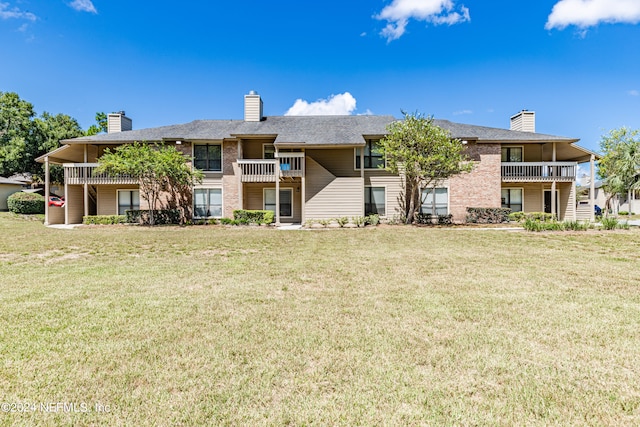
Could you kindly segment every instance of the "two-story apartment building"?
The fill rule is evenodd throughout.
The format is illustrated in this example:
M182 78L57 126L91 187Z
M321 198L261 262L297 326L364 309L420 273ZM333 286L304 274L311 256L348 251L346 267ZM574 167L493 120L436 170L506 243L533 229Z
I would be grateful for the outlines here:
M109 115L109 133L61 141L63 146L37 159L45 164L47 193L49 193L49 169L52 164L63 165L65 174L64 195L66 202L64 207L47 207L46 224L80 224L84 215L104 215L123 214L126 209L145 208L135 181L125 176L114 177L96 173L97 161L105 149L137 141L171 144L193 159L194 166L204 172L205 178L193 190L193 214L195 218L231 217L234 209L267 209L275 211L277 223L301 223L307 220L357 216L376 213L383 217L400 216L403 193L402 177L380 169L386 159L374 150L378 141L385 136L387 125L397 119L391 116L263 116L263 102L258 94L252 92L244 97L245 120L199 120L184 124L137 130L132 130L132 122L123 112ZM592 176L595 154L576 145L577 139L535 133L534 112L522 111L511 118L511 130L499 129L435 120L436 124L449 130L453 137L461 140L475 166L472 172L455 177L423 192L423 211L440 214L452 213L455 222L464 222L467 207L508 207L515 211L545 211L555 213L562 219L576 219L576 179L578 162L591 161Z

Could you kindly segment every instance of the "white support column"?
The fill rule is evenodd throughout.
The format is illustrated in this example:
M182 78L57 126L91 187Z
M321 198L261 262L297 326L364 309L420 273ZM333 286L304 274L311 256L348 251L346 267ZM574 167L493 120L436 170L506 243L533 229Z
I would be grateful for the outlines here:
M44 225L49 225L49 207L50 183L50 169L49 158L47 155L44 160L45 170L45 218Z
M275 170L274 171L276 187L275 190L276 201L275 212L275 225L280 227L280 196L279 192L280 188L280 166L278 149L276 146L274 157L276 161L274 166Z
M595 222L595 156L592 154L590 157L590 201L589 199L591 212L590 213L590 222Z
M84 216L88 216L89 214L89 195L88 184L85 182L83 186L83 190L84 194L83 193L84 205ZM88 157L87 146L85 143L84 148L84 164L88 163ZM85 176L85 181L88 177L89 176Z
M301 189L301 222L303 225L306 220L305 214L306 204L306 188L305 190L306 184L306 155L303 148L303 154L305 154L302 158L302 166Z
M366 212L365 211L365 206L364 208L365 203L364 184L364 169L365 171L364 162L364 154L365 148L361 146L360 151L360 159L362 187L361 192L361 215L364 216ZM386 191L385 193L385 198L386 196Z
M64 212L65 220L65 225L69 225L69 213L68 208L69 204L68 183L67 185L68 180L67 173L66 174L67 168L65 168L64 179L65 182L64 187L64 193L65 201L64 206L65 214Z
M556 142L553 142L552 159L553 164L552 169L552 174L553 180L551 184L551 212L559 221L559 215L557 215L556 196L556 169L555 165L556 159Z

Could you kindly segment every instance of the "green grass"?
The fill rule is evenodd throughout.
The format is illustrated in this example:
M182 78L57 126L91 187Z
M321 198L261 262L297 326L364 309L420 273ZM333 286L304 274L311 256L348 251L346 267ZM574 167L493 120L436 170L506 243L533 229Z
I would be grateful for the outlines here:
M0 214L0 363L0 402L69 402L88 404L90 413L53 412L0 413L0 425L617 425L639 425L640 417L640 230L532 233L491 230L388 227L291 232L255 227L164 227L98 226L71 230L45 229L40 223ZM109 412L94 412L97 403L109 406Z

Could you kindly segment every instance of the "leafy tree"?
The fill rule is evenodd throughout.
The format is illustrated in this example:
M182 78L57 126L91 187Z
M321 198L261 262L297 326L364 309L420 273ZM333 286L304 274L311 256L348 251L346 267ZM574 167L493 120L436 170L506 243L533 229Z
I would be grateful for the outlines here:
M457 174L471 171L473 167L465 153L465 148L460 140L452 138L449 131L435 125L432 117L420 115L416 113L410 114L403 112L404 120L394 122L387 126L388 135L381 140L376 152L386 155L386 169L393 173L404 175L404 188L407 200L404 204L407 224L413 223L416 212L420 209L421 191L424 188L434 187L448 178Z
M610 204L611 198L619 194L627 194L629 202L633 191L640 190L640 130L632 130L622 126L620 129L611 130L608 135L603 136L600 143L601 150L604 154L598 164L598 170L599 174L603 179L603 185L609 196L607 200L607 205ZM631 214L631 208L628 213Z
M108 126L108 120L107 115L103 112L97 112L95 117L96 123L91 125L86 132L86 136L90 136L98 134L102 132L107 132Z
M35 114L32 104L19 98L18 94L12 92L0 93L0 176L6 176L25 171L21 169L29 161L26 147L31 127L31 121Z
M59 147L61 140L73 138L85 135L76 119L64 114L51 115L45 111L41 116L33 120L31 134L26 145L26 154L28 161L24 166L24 171L31 172L35 181L44 181L43 169L43 165L36 163L34 159L54 149ZM51 178L53 182L63 183L63 172L61 167L56 167L52 166L51 173Z
M113 150L107 149L98 161L99 163L98 171L113 175L125 174L139 180L141 198L147 202L149 207L149 222L152 226L155 222L154 211L158 209L173 207L181 208L184 217L184 212L191 209L190 198L176 196L180 193L190 193L194 183L201 181L203 176L202 172L192 168L187 158L173 146L134 142L135 143L122 145ZM164 192L168 193L167 201L161 197ZM171 205L172 201L175 205Z

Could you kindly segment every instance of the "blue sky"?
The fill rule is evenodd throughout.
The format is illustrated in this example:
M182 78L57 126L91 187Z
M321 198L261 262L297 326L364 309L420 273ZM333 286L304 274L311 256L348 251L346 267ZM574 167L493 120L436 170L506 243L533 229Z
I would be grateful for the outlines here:
M196 119L242 119L243 95L254 89L262 95L266 115L329 113L401 115L401 110L433 115L437 118L492 127L509 127L509 117L522 109L536 110L537 132L580 138L582 145L596 151L601 135L619 126L640 127L640 0L541 0L517 2L502 0L361 0L309 2L297 0L266 1L159 1L149 2L112 0L0 0L0 92L12 91L34 104L37 112L66 113L76 118L85 129L92 123L96 112L126 111L135 129L187 122Z

